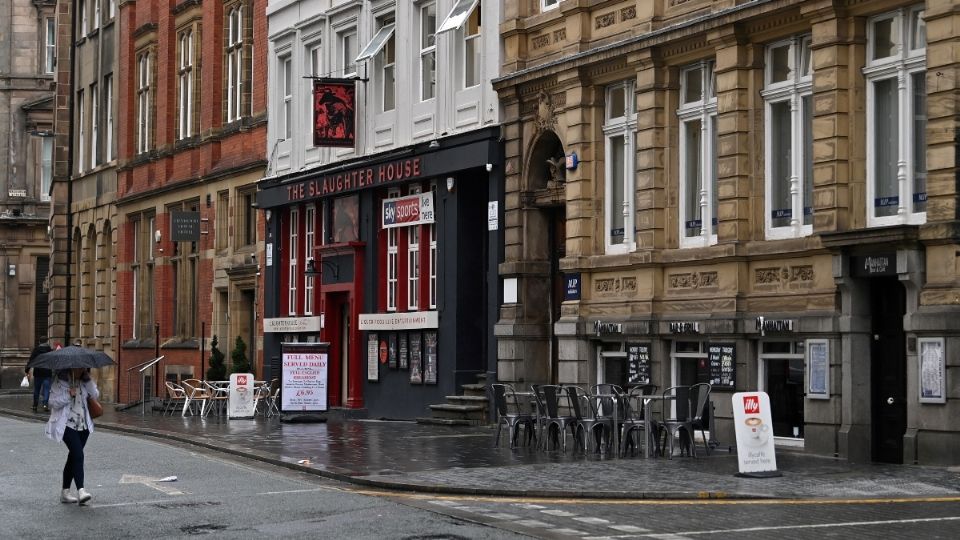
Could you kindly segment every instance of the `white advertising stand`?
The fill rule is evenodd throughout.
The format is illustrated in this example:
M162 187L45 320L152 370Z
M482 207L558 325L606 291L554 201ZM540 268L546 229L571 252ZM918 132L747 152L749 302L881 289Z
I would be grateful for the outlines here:
M254 375L250 373L241 374L235 373L230 376L228 407L228 419L249 418L253 418L255 413L254 386Z
M773 428L769 397L766 392L739 392L732 395L733 415L736 436L739 472L736 476L762 478L783 476L777 470L774 446Z
M280 407L281 422L325 422L328 408L328 353L329 343L282 343Z

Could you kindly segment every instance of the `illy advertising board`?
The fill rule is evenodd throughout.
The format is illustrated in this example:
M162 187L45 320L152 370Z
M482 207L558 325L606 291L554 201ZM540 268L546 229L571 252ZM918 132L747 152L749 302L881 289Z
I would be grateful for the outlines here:
M769 477L782 476L777 470L775 454L772 418L769 396L764 392L739 392L732 395L732 400L739 467L739 476L756 477Z
M230 375L228 406L228 419L245 418L253 418L255 411L254 388L254 375L249 373L240 374L236 373Z

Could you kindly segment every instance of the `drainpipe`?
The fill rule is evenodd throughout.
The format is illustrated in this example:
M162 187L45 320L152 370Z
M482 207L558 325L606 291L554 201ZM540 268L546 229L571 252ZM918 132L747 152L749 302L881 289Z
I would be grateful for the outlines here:
M68 50L70 71L69 80L69 94L67 99L69 124L67 155L67 203L66 226L67 230L66 271L65 333L64 346L70 345L72 341L71 331L72 327L72 268L73 246L72 230L73 226L72 212L73 192L72 188L74 141L73 119L74 107L74 98L76 79L74 61L74 49L73 45L78 27L76 4L71 4L71 32Z

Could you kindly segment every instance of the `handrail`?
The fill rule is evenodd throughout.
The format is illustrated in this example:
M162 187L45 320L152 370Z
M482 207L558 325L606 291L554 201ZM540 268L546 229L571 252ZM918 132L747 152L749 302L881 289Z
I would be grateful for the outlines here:
M143 367L139 370L141 373L147 369L151 368L154 365L165 357L165 355L162 355L149 362L149 364Z
M127 372L140 368L140 367L159 359L151 359L146 361L126 369ZM163 356L159 357L163 359Z

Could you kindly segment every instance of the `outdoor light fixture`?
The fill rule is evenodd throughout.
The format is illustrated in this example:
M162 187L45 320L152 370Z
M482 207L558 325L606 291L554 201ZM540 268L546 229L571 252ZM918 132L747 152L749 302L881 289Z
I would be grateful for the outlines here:
M315 260L311 257L307 262L304 272L304 277L314 277L321 275L321 271L316 268ZM335 264L325 260L321 260L321 266L329 269L334 280L338 280L338 266Z
M440 144L439 144L438 140L432 140L429 144L429 148L431 149L435 149L439 148Z
M11 276L16 276L16 265L14 264L9 264L8 267L8 275Z
M487 172L491 172L493 169L493 164L491 163L487 163L485 166Z
M455 178L453 177L447 177L446 181L446 185L447 191L452 193L454 191L455 185Z
M160 243L162 238L162 234L160 230L155 230L154 236L155 242L159 244Z

